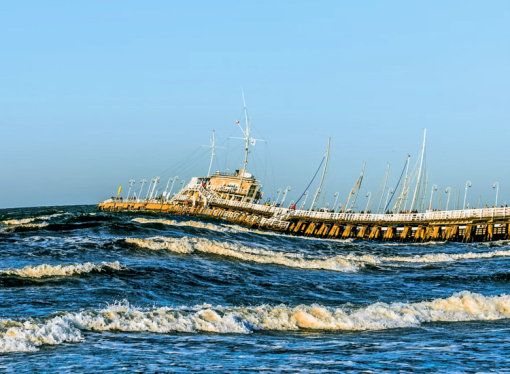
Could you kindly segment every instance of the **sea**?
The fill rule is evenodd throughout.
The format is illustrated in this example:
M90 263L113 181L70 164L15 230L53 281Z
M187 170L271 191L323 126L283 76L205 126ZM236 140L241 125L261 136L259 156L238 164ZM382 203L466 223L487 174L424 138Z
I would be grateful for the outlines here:
M95 205L0 209L0 373L86 373L113 372L140 373L192 372L207 373L363 373L510 372L510 243L506 241L467 244L444 242L412 244L302 238L237 226L227 221L141 212L100 212Z

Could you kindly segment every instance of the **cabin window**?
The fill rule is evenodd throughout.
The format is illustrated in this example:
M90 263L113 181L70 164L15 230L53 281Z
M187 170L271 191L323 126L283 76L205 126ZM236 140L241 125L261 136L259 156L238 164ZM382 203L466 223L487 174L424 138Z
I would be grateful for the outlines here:
M255 191L257 187L256 185L251 185L249 190L248 193L247 197L252 198L255 193Z

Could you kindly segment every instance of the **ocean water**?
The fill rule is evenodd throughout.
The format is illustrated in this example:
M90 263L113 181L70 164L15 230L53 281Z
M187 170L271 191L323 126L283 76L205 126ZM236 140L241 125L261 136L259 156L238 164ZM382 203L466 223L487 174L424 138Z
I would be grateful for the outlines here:
M187 372L354 372L510 372L510 298L507 294L510 282L510 242L464 244L443 242L423 244L378 243L300 238L248 229L222 221L146 213L121 213L99 212L95 206L0 209L0 372L27 373L137 372L142 373Z

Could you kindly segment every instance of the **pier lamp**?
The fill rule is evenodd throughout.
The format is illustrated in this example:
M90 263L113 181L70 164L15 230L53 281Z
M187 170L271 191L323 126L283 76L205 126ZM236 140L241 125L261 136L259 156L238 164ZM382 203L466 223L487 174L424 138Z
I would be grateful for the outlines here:
M287 194L291 189L291 187L290 186L286 186L288 187L284 190L281 203L280 206L283 207L285 199Z
M146 179L142 179L140 182L142 185L139 192L137 201L138 203L141 196L142 190L145 183L147 183L147 180Z
M450 197L451 189L452 188L448 187L445 189L445 193L449 194L448 195L446 209L446 211L448 211L449 201Z
M437 190L437 186L435 183L432 187L431 194L431 198L429 204L428 210L432 209L433 195L435 190L436 192Z
M292 208L290 207L293 206L294 202L294 200L291 200L291 202L289 204L288 209Z
M148 189L145 199L146 201L148 198L148 196L151 190L151 187L152 185L155 181L155 179L153 178L150 183Z
M274 204L275 207L278 203L279 198L281 193L281 189L280 188L275 192L278 193L277 199L276 200Z
M306 202L309 191L307 191L309 190L305 191L303 195L305 196L305 198L301 206L301 210L303 210L306 204Z
M169 198L171 198L171 193L173 189L174 184L176 180L179 180L179 178L180 177L176 176L172 178L171 177L172 183L171 188L169 193L168 194Z
M499 189L499 183L497 182L495 182L493 186L494 189L495 187L496 191L495 206L497 208L498 193Z
M465 195L463 207L463 211L466 207L466 203L467 193L468 188L471 188L472 186L471 182L467 180L465 190Z
M149 199L151 199L156 196L154 196L154 191L157 185L160 181L160 177L159 176L154 179L153 178L154 185L153 183L152 193L151 191Z
M388 191L387 197L384 210L385 210L387 209L388 201L389 199L389 195L394 193L394 189L392 188L391 187ZM383 215L384 213L384 212L383 210Z
M184 187L185 180L182 180L181 183L182 186L180 190L182 190Z
M368 198L367 200L367 204L365 210L365 214L367 214L369 202L370 202L371 194L371 192L368 192L366 196Z
M126 199L127 202L129 198L130 191L132 187L135 183L135 180L131 179L130 181L129 179L129 185L130 185Z
M339 192L336 192L333 197L335 197L335 201L333 205L333 211L335 211L338 198L339 194Z

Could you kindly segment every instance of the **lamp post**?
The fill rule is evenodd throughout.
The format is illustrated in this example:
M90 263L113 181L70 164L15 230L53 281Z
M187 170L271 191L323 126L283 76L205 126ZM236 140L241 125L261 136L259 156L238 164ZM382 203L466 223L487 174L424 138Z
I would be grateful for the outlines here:
M470 181L467 181L466 183L465 192L465 196L464 200L463 209L467 208L466 207L467 190L472 187L472 185Z
M371 196L371 192L368 192L366 196L368 198L367 201L365 212L366 215L367 213L368 207L370 200Z
M433 195L435 190L436 192L437 190L437 186L435 183L432 187L431 194L431 198L429 204L429 210L432 209Z
M176 180L179 180L179 177L177 176L174 177L170 179L172 179L172 183L171 188L167 196L168 196L168 199L171 198L171 193L173 189L174 184Z
M158 183L159 185L160 179L160 177L159 176L154 179L154 183L151 194L150 195L150 199L154 198L153 197L155 188Z
M126 201L128 201L130 193L130 191L133 185L136 183L135 180L131 179L133 180L129 180L129 185L130 185L127 196Z
M277 199L276 200L274 204L275 207L278 203L278 201L280 197L281 192L281 188L280 188L275 192L278 193Z
M496 192L495 207L497 208L498 193L499 191L499 183L497 182L495 182L493 186L493 188L496 188Z
M449 201L450 197L451 189L450 187L447 187L445 191L445 193L448 193L447 203L446 207L446 211L448 211Z
M150 183L148 189L145 199L147 199L151 190L151 187L152 185L155 181L155 179L153 178Z
M333 205L333 211L335 211L338 198L339 194L339 192L336 192L333 197L335 197L335 201Z
M180 190L182 190L184 188L185 180L182 180L181 183L182 186Z
M289 203L288 209L290 209L293 204L294 204L294 200L290 200L292 201Z
M388 191L387 198L385 204L385 208L383 209L386 209L388 204L389 196L391 194L393 194L394 190L395 189L391 188ZM385 213L383 210L383 214Z
M291 187L290 186L286 186L288 187L284 190L281 203L281 207L283 207L285 199L287 194L291 189Z
M304 209L306 202L309 190L308 192L308 190L304 192L305 199L304 200L300 208L302 210Z
M137 202L140 199L143 187L146 182L147 184L147 180L146 179L142 179L140 182L142 185L139 192Z

